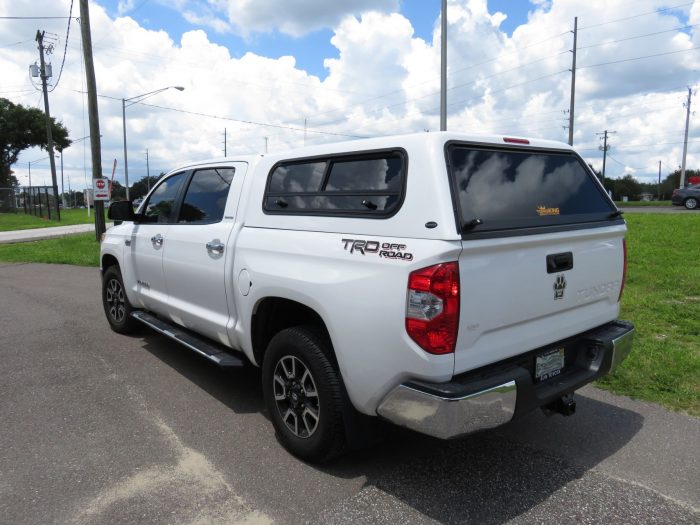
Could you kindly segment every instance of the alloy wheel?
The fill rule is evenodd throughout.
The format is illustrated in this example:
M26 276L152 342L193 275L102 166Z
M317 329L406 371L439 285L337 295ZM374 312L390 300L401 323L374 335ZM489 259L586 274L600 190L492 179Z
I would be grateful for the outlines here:
M105 292L105 299L109 307L108 311L110 316L116 323L120 323L124 319L126 311L124 290L121 283L116 279L111 279L107 284Z
M312 436L318 427L320 412L319 396L314 379L310 371L302 361L296 357L287 354L277 362L273 375L273 392L276 405L282 420L288 429L296 436L302 438L308 438Z

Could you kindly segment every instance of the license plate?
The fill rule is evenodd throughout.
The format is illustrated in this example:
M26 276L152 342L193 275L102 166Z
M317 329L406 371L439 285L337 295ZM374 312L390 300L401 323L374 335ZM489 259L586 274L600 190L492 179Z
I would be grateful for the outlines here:
M565 349L563 348L556 348L543 353L536 357L535 370L535 379L539 381L543 381L559 375L564 367L565 361Z

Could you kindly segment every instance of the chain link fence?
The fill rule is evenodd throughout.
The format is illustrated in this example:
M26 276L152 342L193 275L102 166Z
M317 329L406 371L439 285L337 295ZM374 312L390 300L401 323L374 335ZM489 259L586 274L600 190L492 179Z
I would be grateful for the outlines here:
M0 213L16 212L19 211L20 207L18 196L18 188L0 188Z

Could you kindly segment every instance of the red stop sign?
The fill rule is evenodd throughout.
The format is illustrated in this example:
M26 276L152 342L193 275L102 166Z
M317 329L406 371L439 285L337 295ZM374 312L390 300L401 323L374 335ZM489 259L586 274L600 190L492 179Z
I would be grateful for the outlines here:
M96 181L96 185L98 189L103 189L105 186L105 181L100 179Z

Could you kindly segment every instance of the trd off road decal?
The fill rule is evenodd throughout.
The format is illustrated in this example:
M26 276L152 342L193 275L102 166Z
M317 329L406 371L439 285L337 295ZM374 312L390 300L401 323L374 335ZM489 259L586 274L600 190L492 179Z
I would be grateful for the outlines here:
M363 255L377 254L380 258L397 259L408 261L413 260L413 254L405 251L408 247L404 244L392 243L381 243L377 241L352 239L341 239L344 246L344 250L350 253L359 253Z

